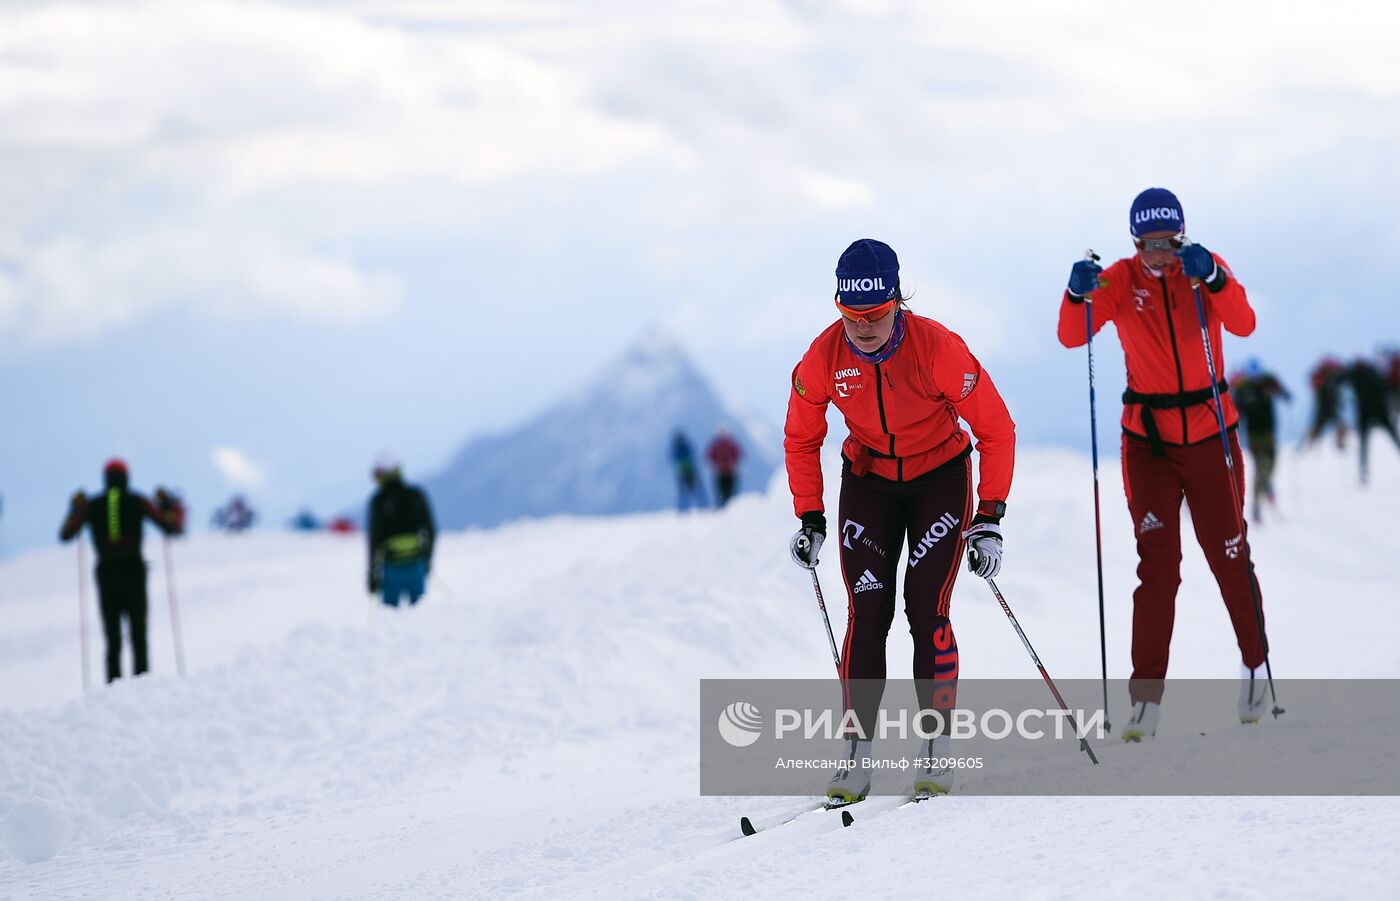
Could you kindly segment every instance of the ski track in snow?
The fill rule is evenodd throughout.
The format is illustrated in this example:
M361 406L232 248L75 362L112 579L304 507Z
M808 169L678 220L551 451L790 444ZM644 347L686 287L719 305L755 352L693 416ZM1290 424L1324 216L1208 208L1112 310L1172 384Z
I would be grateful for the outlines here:
M825 897L849 893L851 879L887 898L945 893L996 897L1389 896L1400 870L1388 844L1400 823L1396 798L1120 797L949 797L895 810L887 798L856 805L851 829L825 813L738 842L738 816L784 818L806 798L698 798L698 678L829 676L831 664L808 582L786 557L794 521L780 476L767 496L742 496L721 514L549 519L443 536L426 604L410 611L374 610L363 593L363 539L274 533L193 537L174 546L190 677L175 678L160 550L150 534L152 676L80 693L74 549L67 545L0 563L0 898L681 897ZM1283 677L1400 675L1394 603L1400 560L1391 530L1339 528L1400 490L1400 461L1378 444L1370 491L1355 485L1355 461L1324 450L1283 458L1276 479L1286 519L1250 530L1269 617L1275 673ZM1004 593L1055 679L1098 678L1098 640L1089 461L1069 452L1024 450L1008 516ZM1185 522L1185 556L1172 675L1234 678L1238 656L1219 596ZM963 574L952 603L966 677L1035 677L1032 664L985 586ZM1134 551L1112 450L1101 464L1111 676L1126 677ZM1306 717L1200 737L1172 735L1169 705L1154 745L1101 747L1106 767L1125 754L1155 754L1188 777L1198 742L1266 756L1269 729L1305 729ZM1029 765L1015 777L1079 783L1094 775L1078 757ZM828 552L820 570L838 637L844 624L837 554ZM898 615L888 643L891 676L907 676L910 641ZM100 678L100 638L93 612L93 677ZM829 509L834 511L835 468L828 468Z

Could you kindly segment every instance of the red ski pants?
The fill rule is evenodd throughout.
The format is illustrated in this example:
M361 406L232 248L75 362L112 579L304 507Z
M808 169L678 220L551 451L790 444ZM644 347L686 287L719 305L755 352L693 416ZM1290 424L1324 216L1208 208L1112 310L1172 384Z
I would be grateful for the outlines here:
M1251 568L1243 513L1234 500L1245 497L1243 459L1235 430L1230 431L1230 442L1235 464L1236 492L1230 490L1224 454L1218 438L1187 446L1166 445L1164 458L1154 457L1147 440L1124 434L1122 448L1124 484L1137 539L1139 587L1134 592L1132 643L1133 672L1130 693L1133 702L1148 701L1160 703L1168 662L1182 558L1180 527L1182 500L1189 506L1196 537L1219 586L1232 623L1244 663L1254 668L1264 661L1264 645L1255 611Z

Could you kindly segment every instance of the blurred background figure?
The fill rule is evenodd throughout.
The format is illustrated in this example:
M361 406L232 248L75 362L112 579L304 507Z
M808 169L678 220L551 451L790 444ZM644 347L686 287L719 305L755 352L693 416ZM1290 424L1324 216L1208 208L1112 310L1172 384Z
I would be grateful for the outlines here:
M341 515L332 518L327 522L326 527L327 531L336 534L352 534L358 530L355 523L349 516Z
M720 426L706 451L706 458L715 472L716 506L722 509L737 491L737 471L743 454L740 446L736 440L724 426Z
M122 619L126 618L132 646L134 675L148 672L147 613L147 567L142 555L143 521L150 520L167 535L181 534L184 527L184 508L177 496L158 487L156 504L129 489L129 472L124 461L113 458L103 469L104 492L88 497L81 489L73 495L69 512L61 527L60 539L66 543L76 537L84 525L88 525L97 559L95 571L99 602L106 644L106 681L110 683L120 677Z
M1252 503L1252 518L1257 522L1262 521L1262 506L1265 499L1277 509L1272 481L1276 458L1277 436L1276 399L1291 403L1291 395L1274 374L1265 370L1257 358L1249 358L1243 368L1230 379L1230 391L1241 418L1247 446L1253 461L1254 481Z
M1382 428L1390 437L1400 451L1400 436L1397 432L1393 417L1390 387L1385 377L1377 367L1364 357L1357 357L1344 371L1342 378L1350 388L1355 402L1361 482L1365 484L1368 479L1368 452L1369 434L1373 428Z
M382 592L382 601L387 606L398 607L402 596L407 595L410 606L415 605L424 594L435 540L435 524L428 500L422 489L404 482L401 463L391 455L381 455L371 472L378 487L370 501L367 519L369 558L368 588L371 594Z
M1335 428L1338 449L1345 449L1346 427L1341 414L1341 382L1344 369L1339 359L1329 355L1323 358L1311 372L1309 378L1313 393L1314 408L1313 419L1304 440L1305 446L1310 447L1330 428Z
M318 531L321 527L321 522L309 508L303 507L299 511L289 522L290 527L296 531Z
M1400 348L1389 346L1381 349L1382 367L1389 389L1392 418L1400 415Z
M238 533L251 528L257 516L242 495L234 495L224 507L216 509L211 521L214 527L231 533Z
M700 507L709 506L703 487L699 479L694 452L690 442L683 430L677 429L673 432L670 455L671 461L677 477L678 493L677 508L679 512L684 512L693 504Z

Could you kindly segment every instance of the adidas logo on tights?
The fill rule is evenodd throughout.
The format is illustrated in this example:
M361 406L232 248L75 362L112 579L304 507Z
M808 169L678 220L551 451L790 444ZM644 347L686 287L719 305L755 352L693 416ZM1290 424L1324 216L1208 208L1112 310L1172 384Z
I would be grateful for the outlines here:
M859 593L866 590L879 589L884 587L882 582L877 579L867 568L858 580L854 588L854 593Z

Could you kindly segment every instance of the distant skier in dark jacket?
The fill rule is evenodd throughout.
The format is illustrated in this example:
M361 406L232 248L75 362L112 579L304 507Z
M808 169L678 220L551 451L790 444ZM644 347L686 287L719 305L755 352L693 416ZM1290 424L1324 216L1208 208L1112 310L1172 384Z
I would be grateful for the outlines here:
M1262 505L1265 500L1276 506L1272 480L1276 460L1277 424L1275 409L1276 398L1291 403L1291 395L1273 374L1265 371L1257 359L1250 358L1242 370L1230 379L1230 390L1239 413L1249 451L1254 461L1253 519L1257 522L1262 518Z
M97 559L95 572L106 645L106 678L109 683L121 676L121 620L127 618L132 645L134 675L148 672L147 613L147 568L141 552L144 520L150 520L167 535L181 534L184 524L184 510L178 499L158 488L156 505L138 493L130 492L128 469L121 459L111 459L104 468L105 492L89 497L81 490L73 495L69 512L61 527L60 539L66 543L76 537L84 525L88 525Z
M430 505L424 491L403 481L401 465L393 458L383 457L374 467L373 476L379 487L370 500L367 519L369 558L368 588L371 594L381 592L383 604L398 608L401 597L407 594L410 606L416 604L424 594L435 542L435 525Z
M1309 381L1314 393L1314 416L1305 440L1307 447L1313 445L1328 428L1335 428L1338 449L1345 448L1346 426L1341 414L1341 400L1340 391L1345 368L1335 357L1327 356L1322 359L1310 374Z
M692 446L688 438L682 430L677 429L673 434L670 455L671 462L676 472L678 488L678 512L685 512L692 503L699 507L709 506L703 488L698 476L696 461Z
M1389 388L1392 417L1400 416L1400 349L1389 347L1382 351L1383 370Z
M715 471L717 506L722 509L737 491L737 471L742 455L742 449L727 429L721 425L706 451L707 460Z
M1359 440L1360 474L1363 485L1368 479L1368 452L1369 434L1374 427L1386 431L1400 450L1400 437L1391 413L1390 390L1385 377L1378 368L1364 358L1358 358L1343 371L1342 379L1351 388L1356 404L1356 426Z

